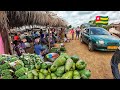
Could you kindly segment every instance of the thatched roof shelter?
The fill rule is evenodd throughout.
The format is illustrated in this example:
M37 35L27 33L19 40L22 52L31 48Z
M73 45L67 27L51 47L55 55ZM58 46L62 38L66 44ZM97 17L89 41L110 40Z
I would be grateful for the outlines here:
M10 52L10 45L8 31L9 30L12 28L17 27L27 26L36 25L46 26L49 25L51 27L66 27L67 25L67 23L65 21L60 18L56 16L54 16L50 13L52 12L46 11L0 11L0 34L1 34L3 39L4 45L5 54L11 53Z
M55 26L59 26L57 27L62 26L67 26L65 24L67 23L63 22L61 18L57 17L57 18L52 16L48 11L7 11L6 14L7 12L7 17L9 21L8 23L11 28L16 27L20 27L26 25L37 25L48 26L46 25Z

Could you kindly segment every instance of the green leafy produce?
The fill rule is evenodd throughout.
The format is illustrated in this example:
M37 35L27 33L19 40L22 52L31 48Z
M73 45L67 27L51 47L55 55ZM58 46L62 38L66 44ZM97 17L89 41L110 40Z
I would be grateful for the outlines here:
M42 69L46 69L47 68L47 64L46 63L42 63L41 68Z
M49 67L48 69L48 73L51 73L51 71Z
M58 67L56 72L55 73L56 76L61 77L63 74L65 70L65 67L63 66L59 66L61 67Z
M35 69L35 65L30 65L31 70L34 69Z
M65 65L65 69L66 73L67 71L71 71L69 70L73 67L73 63L74 63L72 59L70 58L68 59L67 60Z
M6 57L2 57L1 55L0 60L0 64L2 64L6 59Z
M57 66L58 67L64 65L66 63L66 59L62 56L60 56L53 62L53 66Z
M61 78L62 79L72 79L73 75L73 71L69 71L64 74L63 75Z
M81 78L79 72L76 70L74 70L73 75L73 79L80 79Z
M11 75L13 71L9 69L4 69L6 70L2 70L1 74L4 76L5 75Z
M10 66L14 68L16 70L20 69L20 68L24 67L24 63L20 60L16 60L16 61L10 63Z
M39 74L39 79L44 79L45 78L44 73L43 75L40 71Z
M19 64L20 65L16 65L15 68L14 66L15 70L17 70L23 67L23 66Z
M78 62L77 60L76 67L78 69L85 69L87 65L83 60L79 60Z
M61 77L57 77L57 79L61 79Z
M37 69L40 69L41 65L40 61L39 63L38 61L35 65L36 70Z
M13 57L9 60L12 62L13 62L19 59L17 57Z
M53 79L57 79L57 76L53 73L51 73L51 78Z
M2 70L11 68L10 67L10 66L8 62L7 62L2 65L0 65L0 69Z
M2 79L12 79L14 78L10 75L6 75L2 76Z
M52 79L50 74L49 74L44 78L47 79Z
M32 72L28 72L27 76L29 80L30 79L34 79L34 76Z
M27 75L24 75L18 78L19 79L28 79Z
M25 75L26 71L27 71L25 67L23 67L21 68L16 71L15 70L15 75L18 77L20 77L24 75Z
M60 50L61 51L66 51L65 47L61 47Z
M56 48L52 48L50 51L50 53L55 53L60 49Z
M73 55L71 58L75 63L79 60L79 57L77 55Z
M34 76L34 79L39 79L39 77L38 76Z
M33 70L32 71L33 75L38 76L37 70L35 69Z

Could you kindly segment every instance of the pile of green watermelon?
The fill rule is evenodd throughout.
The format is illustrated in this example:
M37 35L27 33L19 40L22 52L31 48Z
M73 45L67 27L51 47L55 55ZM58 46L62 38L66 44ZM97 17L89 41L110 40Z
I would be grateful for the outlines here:
M91 71L87 69L86 68L87 65L85 61L81 60L78 56L75 55L71 57L65 53L61 53L59 57L52 63L53 62L44 62L44 60L41 60L38 55L32 54L25 54L20 57L8 55L1 55L0 58L0 78L3 79L89 79L91 75Z

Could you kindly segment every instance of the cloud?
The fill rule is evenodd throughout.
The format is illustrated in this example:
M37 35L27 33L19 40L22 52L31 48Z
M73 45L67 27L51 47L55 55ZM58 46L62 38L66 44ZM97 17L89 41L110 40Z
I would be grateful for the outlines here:
M96 16L109 16L109 23L120 22L120 11L52 11L55 13L59 16L64 19L70 24L75 27L84 23L86 23L90 20L94 20Z

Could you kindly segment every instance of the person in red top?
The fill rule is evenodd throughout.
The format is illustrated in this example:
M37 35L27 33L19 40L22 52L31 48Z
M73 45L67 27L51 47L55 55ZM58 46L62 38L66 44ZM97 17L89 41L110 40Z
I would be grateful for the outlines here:
M14 37L14 41L19 41L20 38L19 37L17 34L17 32Z
M73 27L70 32L72 35L72 41L74 38L74 32L75 34Z

